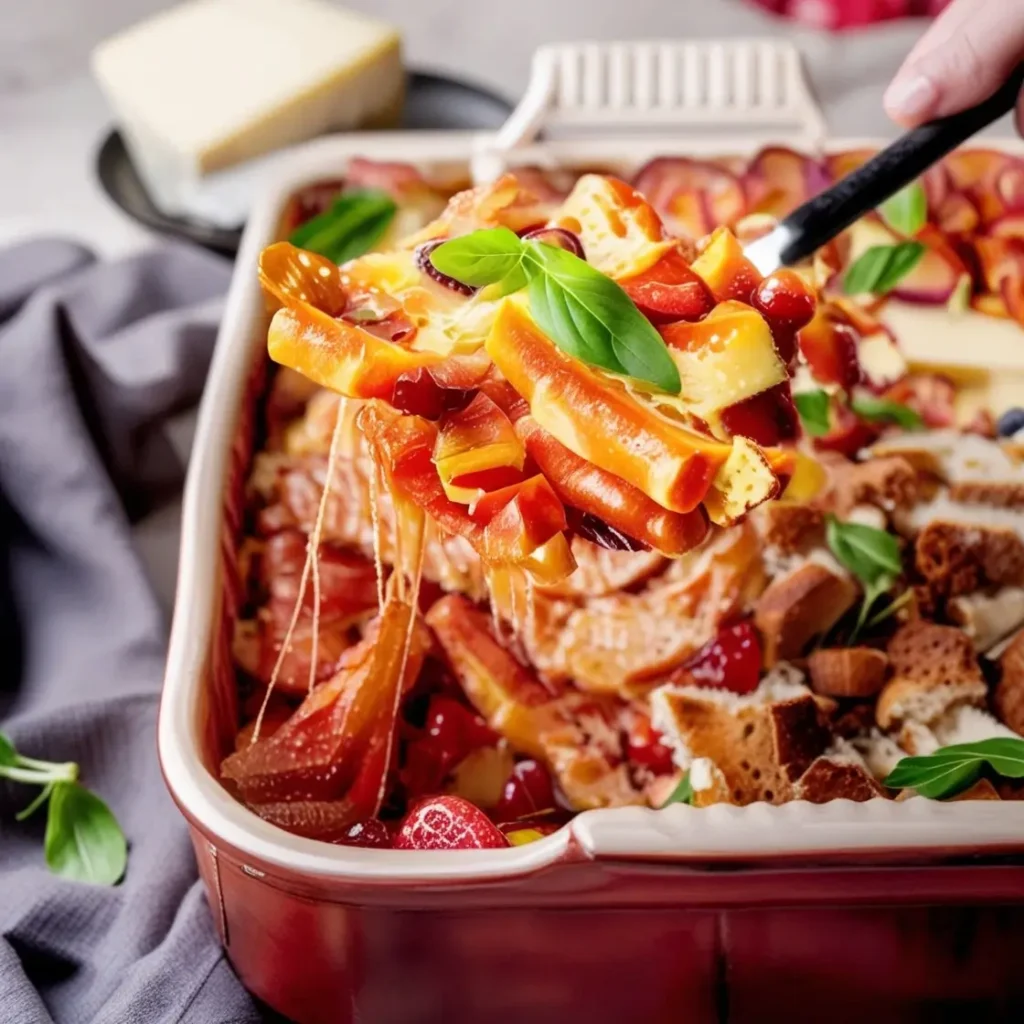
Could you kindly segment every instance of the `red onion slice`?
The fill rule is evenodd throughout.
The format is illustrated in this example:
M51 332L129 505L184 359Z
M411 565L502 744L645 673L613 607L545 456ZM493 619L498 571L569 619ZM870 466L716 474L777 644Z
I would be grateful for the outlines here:
M524 240L533 240L561 248L584 260L586 259L582 243L578 235L568 229L556 227L542 227L530 231L523 235Z
M592 513L579 511L574 509L575 515L571 515L570 528L579 536L609 550L630 551L636 552L650 550L646 544L620 531Z
M474 295L476 289L461 282L439 271L432 262L429 255L448 239L433 239L418 246L415 251L415 260L417 267L434 281L454 292L468 296Z

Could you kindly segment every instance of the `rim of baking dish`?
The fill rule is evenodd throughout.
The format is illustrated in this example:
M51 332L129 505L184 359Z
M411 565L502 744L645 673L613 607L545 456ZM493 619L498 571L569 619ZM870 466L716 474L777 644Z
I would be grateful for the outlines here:
M254 269L260 249L274 239L283 204L295 189L317 177L335 173L344 160L371 152L374 158L443 163L468 162L481 136L473 133L424 133L418 136L378 133L322 139L299 149L254 210L243 236L200 411L184 494L182 535L176 600L158 728L159 755L167 784L183 811L203 832L262 864L305 875L372 882L484 880L528 874L570 857L669 861L691 866L726 861L755 862L762 866L781 859L867 855L944 856L1024 850L1024 802L938 802L919 799L898 803L880 798L862 804L843 800L818 805L796 800L781 806L758 804L743 807L721 804L701 809L678 805L662 810L632 807L583 812L554 834L524 846L482 851L387 851L337 846L296 836L263 821L228 793L202 762L198 709L214 626L216 587L210 568L219 564L223 488L239 412L241 385L250 372L263 308ZM575 148L564 141L552 149L562 160L590 160L601 151L613 160L613 143ZM653 139L644 148L653 152L694 151L693 140ZM719 139L695 148L742 153L750 149L749 140ZM831 141L827 150L879 144L877 140ZM993 139L992 148L1022 151ZM625 144L617 153L626 160ZM529 147L540 156L544 147Z

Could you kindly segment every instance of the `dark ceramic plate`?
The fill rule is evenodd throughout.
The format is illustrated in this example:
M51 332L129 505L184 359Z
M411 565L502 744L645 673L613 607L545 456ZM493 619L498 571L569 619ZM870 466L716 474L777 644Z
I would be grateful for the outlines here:
M195 219L165 215L152 202L137 173L118 130L114 129L104 139L97 156L97 173L103 190L126 214L152 230L190 241L220 253L233 255L237 250L242 228L228 229ZM407 97L400 128L409 131L491 130L501 126L511 111L511 104L495 93L481 87L448 77L424 72L410 72L407 85Z

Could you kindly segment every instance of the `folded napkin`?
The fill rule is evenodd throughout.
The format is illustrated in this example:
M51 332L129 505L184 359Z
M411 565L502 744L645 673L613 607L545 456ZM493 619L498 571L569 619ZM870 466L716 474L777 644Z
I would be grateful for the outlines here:
M184 466L165 431L170 418L199 398L231 265L202 251L172 246L104 266L78 245L60 241L37 241L0 252L0 651L0 725L25 756L80 763L83 782L108 802L128 836L127 876L115 889L72 882L49 874L43 861L44 812L19 825L13 818L36 791L0 781L0 1016L5 1024L144 1024L254 1022L264 1019L234 977L220 949L197 877L186 827L163 786L156 755L156 710L163 673L167 624L133 542L133 527L180 486Z

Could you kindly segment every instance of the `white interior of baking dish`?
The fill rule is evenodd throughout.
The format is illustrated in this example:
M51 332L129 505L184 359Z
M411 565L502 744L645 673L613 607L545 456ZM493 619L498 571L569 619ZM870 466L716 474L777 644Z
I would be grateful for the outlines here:
M728 43L561 46L540 51L527 95L503 132L487 138L464 133L374 134L321 139L297 151L252 214L242 242L200 414L185 493L177 598L159 726L159 750L167 782L179 803L205 832L257 862L317 876L384 882L486 879L531 872L564 858L568 851L599 858L676 860L690 864L871 856L893 860L1024 849L1024 802L836 801L829 804L674 806L662 811L629 808L584 812L558 832L535 843L499 851L408 852L352 849L299 838L264 822L225 791L216 776L225 731L236 704L223 671L215 685L215 637L223 618L226 572L234 538L225 535L225 488L252 443L240 435L251 422L252 381L265 361L266 318L254 268L261 248L275 240L283 207L296 188L338 174L350 157L408 161L437 176L472 165L478 177L518 164L607 167L628 174L654 155L748 155L767 142L818 151L856 148L878 140L822 140L822 121L803 82L796 53L783 43ZM574 137L535 141L544 127L570 130Z

